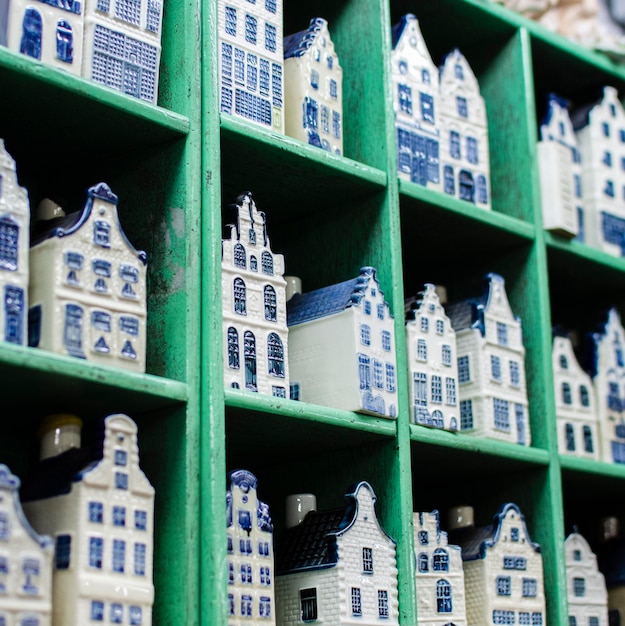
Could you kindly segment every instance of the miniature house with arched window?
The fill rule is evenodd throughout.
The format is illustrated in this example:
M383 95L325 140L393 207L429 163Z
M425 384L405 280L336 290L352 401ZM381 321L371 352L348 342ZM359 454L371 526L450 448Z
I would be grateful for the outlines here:
M224 349L224 383L226 387L245 389L279 397L289 397L288 337L284 272L285 268L283 255L273 253L267 233L265 214L258 210L250 192L240 195L231 208L236 212L236 223L226 226L226 236L222 241L222 286Z
M37 222L31 239L29 303L29 345L94 362L141 372L145 372L146 334L146 286L147 254L136 250L126 237L118 217L118 198L104 182L88 189L86 202L82 210Z
M27 336L28 289L29 275L29 235L30 213L28 196L26 190L18 185L15 162L4 147L4 143L0 138L0 340L21 345L26 344Z

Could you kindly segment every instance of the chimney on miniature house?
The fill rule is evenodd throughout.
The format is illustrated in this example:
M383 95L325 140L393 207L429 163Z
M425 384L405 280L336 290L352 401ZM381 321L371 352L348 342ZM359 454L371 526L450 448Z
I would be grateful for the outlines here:
M40 221L45 221L56 218L65 216L66 214L62 207L52 200L48 198L44 198L37 206L35 210L33 223Z
M447 520L448 530L454 530L472 527L474 526L474 507L467 505L462 505L453 507L448 510Z
M285 523L287 529L300 525L309 511L316 511L316 497L314 494L306 493L304 494L294 494L287 496L286 500Z
M40 460L44 460L58 455L72 448L79 448L81 444L81 436L82 420L77 416L70 414L51 414L44 419L39 430L40 444Z
M286 282L286 301L289 301L294 295L302 293L302 282L300 277L296 276L285 275L284 278Z

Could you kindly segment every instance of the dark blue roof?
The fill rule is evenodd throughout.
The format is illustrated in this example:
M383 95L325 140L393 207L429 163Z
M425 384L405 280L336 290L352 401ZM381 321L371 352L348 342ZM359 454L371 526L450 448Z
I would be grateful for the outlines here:
M555 107L558 106L568 111L569 102L568 100L554 93L548 93L548 102L547 111L542 121L541 125L547 125L550 123Z
M287 303L287 326L292 326L338 313L350 307L360 305L370 280L374 280L379 291L379 286L376 276L376 270L372 267L362 267L358 277L333 285L301 294L294 295Z
M585 338L583 349L583 353L584 367L592 378L596 377L598 373L599 345L606 334L611 312L616 309L612 307L608 310L603 312L599 324L599 331L592 333L588 333Z
M283 41L284 55L284 59L303 56L310 48L314 42L317 35L327 23L325 19L317 17L311 20L308 28L285 37Z
M403 33L407 25L411 21L416 21L417 17L413 14L409 13L403 16L399 22L392 27L392 47L394 50Z

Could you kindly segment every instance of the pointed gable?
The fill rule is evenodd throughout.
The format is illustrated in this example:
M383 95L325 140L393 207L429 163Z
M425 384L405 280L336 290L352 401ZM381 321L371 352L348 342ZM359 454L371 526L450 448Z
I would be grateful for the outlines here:
M304 56L311 48L319 36L322 35L329 39L329 34L326 20L322 18L317 17L312 19L307 29L298 32L284 37L284 56L285 60L289 58Z

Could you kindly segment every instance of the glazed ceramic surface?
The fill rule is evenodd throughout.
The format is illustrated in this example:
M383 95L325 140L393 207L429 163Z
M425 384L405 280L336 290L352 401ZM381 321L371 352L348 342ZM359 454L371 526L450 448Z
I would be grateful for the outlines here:
M37 534L24 516L18 493L21 481L4 465L0 463L0 624L21 626L27 624L39 626L50 626L52 615L52 563L54 550L51 538Z
M289 335L289 361L292 385L298 387L301 400L346 410L363 412L382 417L395 418L397 414L397 395L394 321L379 285L374 267L362 267L358 277L335 285L293 296L287 304Z
M584 217L582 201L582 169L581 156L576 137L569 114L566 101L552 94L549 96L548 111L540 129L540 140L538 144L538 160L540 176L542 211L544 228L567 237L576 237L584 241Z
M531 541L522 513L515 504L508 503L495 515L491 527L470 527L450 532L450 541L461 545L464 564L467 616L469 626L482 626L486 624L517 624L521 626L541 626L545 624L545 600L543 580L543 563L539 545Z
M251 121L279 133L284 133L283 18L283 0L260 0L253 2L246 0L218 0L220 111Z
M486 276L485 289L481 297L470 299L445 308L456 332L460 410L460 429L472 434L526 445L530 445L530 435L524 359L525 349L523 344L521 320L513 314L506 293L504 280L500 275L492 273Z
M293 626L311 622L323 624L359 624L370 626L381 624L398 625L397 574L395 542L381 528L375 512L376 497L370 485L363 480L346 497L347 507L322 512L310 511L301 524L285 531L276 546L276 581L277 623L281 626Z
M580 366L573 349L570 338L565 336L554 336L552 348L552 362L554 377L554 389L558 435L558 448L560 453L595 459L600 458L595 394L592 379Z
M275 625L273 528L268 506L257 498L257 478L247 470L236 470L229 474L230 488L227 494L227 517L229 626L236 626L240 624L257 625Z
M565 559L567 578L567 592L569 615L569 626L608 626L608 599L605 578L598 568L597 559L584 537L575 531L565 539Z
M154 591L152 580L153 558L153 522L154 490L140 468L136 424L127 415L115 414L106 417L92 447L74 448L41 462L32 480L23 493L25 513L35 529L54 538L56 548L53 575L53 626L83 626L94 623L123 624L134 626L151 626Z
M412 309L407 316L406 337L409 369L408 378L412 422L419 424L452 430L459 430L459 406L457 394L458 380L456 341L456 334L432 284L426 284L424 290L418 294Z
M313 17L307 29L284 38L285 130L287 135L336 154L343 154L342 69L331 38L326 20Z
M24 346L27 340L28 284L29 278L29 256L28 252L29 240L30 212L27 191L18 184L15 162L4 147L4 143L0 138L0 339Z
M147 255L133 247L122 230L117 211L118 199L104 182L88 190L88 199L83 209L65 216L37 222L31 242L30 257L31 275L29 293L29 345L95 362L140 372L145 372L146 328L146 285Z
M289 381L288 340L284 272L285 266L283 256L272 251L267 231L265 214L257 209L250 192L239 196L232 208L236 214L236 223L229 226L229 237L222 240L222 311L224 346L224 386L244 389L280 397L290 397Z
M418 626L445 626L450 623L460 626L467 626L466 618L464 572L460 547L448 544L448 534L441 530L438 510L428 513L421 512L413 514L415 557L416 555L416 589Z

